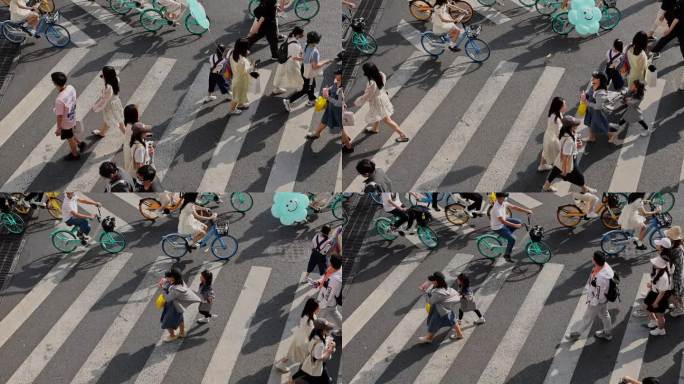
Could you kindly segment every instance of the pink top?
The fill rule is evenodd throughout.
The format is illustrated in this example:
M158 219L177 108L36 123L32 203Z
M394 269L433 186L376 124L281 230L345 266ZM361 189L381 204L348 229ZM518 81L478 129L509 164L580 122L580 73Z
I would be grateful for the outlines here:
M74 127L76 123L76 105L77 93L73 86L67 85L58 95L56 99L54 111L57 116L63 116L61 129L70 129Z

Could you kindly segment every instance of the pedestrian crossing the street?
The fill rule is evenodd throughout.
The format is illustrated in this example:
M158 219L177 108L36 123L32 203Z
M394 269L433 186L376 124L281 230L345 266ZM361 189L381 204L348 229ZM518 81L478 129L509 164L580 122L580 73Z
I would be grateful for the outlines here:
M365 117L370 107L366 104L354 111L355 123L348 131L355 145L355 153L344 156L343 183L345 190L362 191L363 179L353 168L361 158L369 159L386 172L397 190L431 191L438 190L473 190L477 191L510 190L530 192L541 191L547 172L537 171L547 119L548 106L555 95L567 99L571 114L575 114L578 98L575 88L564 67L548 65L530 66L508 61L497 62L494 54L487 63L475 65L465 55L444 53L435 64L421 46L422 23L401 20L394 31L415 49L390 72L379 63L380 70L388 72L386 90L395 107L394 119L410 138L408 143L395 143L396 135L382 123L380 133L376 135L364 135ZM680 167L684 156L678 151L654 142L651 136L640 137L642 127L633 123L621 136L625 138L622 147L610 146L602 139L588 144L580 163L588 185L599 190L614 191L638 190L648 175L640 170L655 166L649 161L661 161L650 155L655 151L671 151L673 160L668 167ZM646 89L646 95L641 105L647 124L663 125L664 111L659 111L659 103L672 90L666 79L659 79L657 85ZM673 178L672 182L663 181L661 185L678 185L680 180ZM512 117L501 122L501 114ZM356 81L365 82L365 77L359 76ZM607 157L601 154L607 151L614 152ZM434 66L436 73L425 73ZM403 97L414 99L409 105ZM617 116L610 116L611 121L617 122ZM586 129L581 135L589 136Z

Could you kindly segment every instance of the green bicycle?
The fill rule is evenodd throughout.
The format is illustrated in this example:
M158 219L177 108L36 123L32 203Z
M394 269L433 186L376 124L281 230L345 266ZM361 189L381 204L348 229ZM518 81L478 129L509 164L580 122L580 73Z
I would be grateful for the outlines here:
M602 30L612 30L618 25L621 19L621 11L615 7L616 3L616 0L604 0L601 9L601 18L599 22L599 25ZM574 29L574 25L569 22L568 12L562 12L554 15L551 21L552 30L558 34L563 35L567 35Z
M378 46L376 41L374 37L365 31L366 27L366 22L364 18L356 18L352 20L351 28L352 32L351 36L352 46L360 52L367 55L373 55L377 50Z
M392 241L398 237L396 230L393 229L398 218L395 216L391 218L387 217L380 217L375 220L374 227L377 233L385 240ZM438 238L436 233L428 226L426 221L421 220L417 220L417 234L420 240L427 248L432 249L438 246ZM399 229L407 227L405 222Z
M299 19L304 20L310 20L314 18L318 13L320 9L320 5L319 0L284 0L284 8L290 8L294 3L294 10L295 14ZM260 4L260 0L250 0L248 8L250 16L254 17L254 11L259 4Z
M247 192L233 192L230 196L230 203L233 208L234 209L239 212L242 213L249 211L253 205L253 199L251 195ZM198 205L203 207L207 205L212 202L218 203L221 197L216 193L201 193L197 198L195 203Z
M169 19L167 16L168 8L159 5L158 0L153 0L152 4L152 8L142 11L140 15L140 22L144 29L150 32L155 32L165 26L169 26L174 25L174 21ZM199 24L185 6L181 6L179 13L181 14L187 12L184 18L184 26L189 33L201 36L209 30ZM211 21L208 16L207 19Z
M546 243L542 241L544 233L542 227L538 225L532 226L529 214L527 218L527 223L522 223L528 232L529 238L528 242L524 246L525 252L528 258L536 264L544 264L549 261L552 255L551 249ZM486 234L477 237L477 247L478 251L481 255L490 259L494 259L504 254L507 247L507 240L497 234Z
M325 194L323 193L307 193L310 200L310 204L308 208L309 212L307 216L313 213L318 213L329 207L334 217L339 220L342 220L343 225L347 223L348 217L346 210L343 204L352 194L348 193Z
M96 218L101 228L101 231L96 241L107 252L111 254L119 253L125 249L126 241L123 235L115 230L115 219L110 216L102 218L99 206ZM85 246L89 244L84 235L80 234L76 225L69 229L57 229L50 234L51 242L55 248L64 253L69 253L75 250L80 245Z
M0 212L0 227L2 227L10 233L15 234L21 234L24 230L24 222L19 215L11 211L6 212Z

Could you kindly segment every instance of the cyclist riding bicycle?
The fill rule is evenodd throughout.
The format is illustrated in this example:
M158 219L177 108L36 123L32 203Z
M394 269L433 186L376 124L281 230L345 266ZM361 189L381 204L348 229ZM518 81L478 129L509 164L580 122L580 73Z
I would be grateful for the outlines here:
M210 217L199 213L202 211L211 213L210 209L194 204L198 196L198 193L185 193L183 196L184 201L180 209L180 213L178 227L178 233L183 234L191 234L192 238L189 245L194 248L199 248L199 241L205 237L209 228L206 224L202 223L201 220L213 220L217 217L217 213L212 213Z
M483 208L483 202L484 200L481 194L477 193L458 193L463 198L472 201L472 203L466 207L465 211L468 216L472 218L482 216L485 214L482 210Z
M464 31L455 23L459 23L463 17L463 15L459 15L456 20L452 18L449 12L449 5L447 4L448 0L434 0L434 5L433 12L431 17L433 33L439 35L448 33L452 43L449 47L450 50L454 52L460 51L461 49L457 47L458 37Z
M502 237L507 240L507 247L503 256L506 261L511 262L511 254L516 241L516 240L512 233L517 229L522 227L523 225L521 221L512 217L507 217L507 209L510 208L512 210L522 212L531 215L532 211L529 209L512 204L507 201L509 193L502 193L500 192L495 194L496 198L491 210L490 219L490 229Z
M79 213L79 203L101 207L102 204L84 196L78 195L74 192L65 192L65 196L62 205L62 219L65 224L69 226L74 226L78 227L78 237L82 240L87 241L91 240L88 235L91 230L88 219L95 219L97 215L91 214Z
M39 20L39 13L37 12L39 5L38 3L32 7L28 7L25 0L11 0L9 5L10 11L10 21L15 22L20 22L25 21L32 29L28 33L35 37L35 31L37 27Z
M397 219L391 227L391 231L403 236L406 234L401 230L397 230L402 224L407 223L407 231L413 226L413 218L409 211L409 209L403 206L400 200L398 193L383 192L381 196L384 211L391 214L397 218Z
M648 248L642 243L647 232L648 225L646 223L647 218L660 212L660 206L653 211L647 211L644 202L645 193L630 193L627 199L627 205L623 209L618 219L618 223L623 231L631 231L638 232L638 237L635 239L636 249L641 250L645 250Z

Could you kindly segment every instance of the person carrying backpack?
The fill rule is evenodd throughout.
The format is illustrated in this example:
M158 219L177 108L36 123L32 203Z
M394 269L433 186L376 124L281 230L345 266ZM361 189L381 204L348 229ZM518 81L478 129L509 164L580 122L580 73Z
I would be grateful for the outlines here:
M303 49L300 42L304 37L304 31L300 26L295 26L285 41L278 47L278 64L274 75L272 95L282 94L288 90L298 90L302 88L304 83L302 75Z
M223 75L226 65L228 65L228 61L226 53L226 48L224 44L218 44L215 53L211 55L209 59L210 69L208 90L208 94L204 102L208 102L217 99L213 94L217 86L223 95L227 94L229 101L231 96L229 87L227 82Z
M582 319L573 325L570 332L565 337L572 341L576 341L586 329L590 327L593 322L594 318L598 316L602 320L603 329L595 332L595 337L607 340L611 340L612 321L607 308L608 301L614 301L617 297L616 275L610 266L605 260L606 256L604 252L600 251L595 251L592 258L593 266L590 276L585 287L587 294L587 301L588 307Z
M328 225L324 225L319 233L316 234L312 240L312 249L307 268L305 278L305 282L311 272L317 267L321 276L324 276L327 268L327 262L326 255L332 247L332 240L329 235L331 229Z

